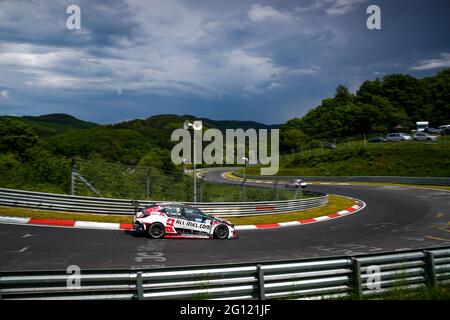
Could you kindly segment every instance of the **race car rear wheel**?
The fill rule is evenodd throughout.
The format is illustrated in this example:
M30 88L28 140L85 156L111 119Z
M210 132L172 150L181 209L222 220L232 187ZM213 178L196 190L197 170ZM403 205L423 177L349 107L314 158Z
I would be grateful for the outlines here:
M155 239L159 239L164 237L165 231L164 225L160 223L152 223L148 228L148 233L151 238Z
M219 239L227 239L229 235L229 230L227 226L223 225L218 225L214 230L214 238Z

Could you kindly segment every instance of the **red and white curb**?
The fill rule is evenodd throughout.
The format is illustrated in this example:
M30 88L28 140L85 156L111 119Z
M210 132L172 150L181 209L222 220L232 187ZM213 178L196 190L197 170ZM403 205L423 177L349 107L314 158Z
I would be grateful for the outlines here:
M266 224L246 225L240 226L236 226L236 230L245 230L264 229L268 229L275 228L296 226L314 223L326 221L335 219L350 215L358 212L364 209L366 205L363 201L354 199L358 203L353 206L344 210L334 213L314 218L298 220L298 221L283 222L279 223Z
M99 222L82 221L68 220L57 219L37 218L26 218L18 217L0 216L0 223L7 224L23 224L37 226L65 227L67 228L90 229L115 230L128 230L132 229L132 224L111 223Z
M23 225L38 226L61 227L65 228L88 229L113 230L131 230L133 224L96 222L55 219L39 218L26 218L20 217L0 216L0 224L7 224ZM236 226L236 230L270 229L274 228L295 226L325 221L353 214L365 208L366 204L358 199L357 204L348 209L316 218L306 219L295 221L277 223Z

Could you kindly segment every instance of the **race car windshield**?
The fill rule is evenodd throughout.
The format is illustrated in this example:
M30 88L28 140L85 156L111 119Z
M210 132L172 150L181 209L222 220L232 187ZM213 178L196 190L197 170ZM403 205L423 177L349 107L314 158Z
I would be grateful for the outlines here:
M201 212L200 210L191 208L184 208L184 215L188 218L202 218L206 219L210 217L209 216Z

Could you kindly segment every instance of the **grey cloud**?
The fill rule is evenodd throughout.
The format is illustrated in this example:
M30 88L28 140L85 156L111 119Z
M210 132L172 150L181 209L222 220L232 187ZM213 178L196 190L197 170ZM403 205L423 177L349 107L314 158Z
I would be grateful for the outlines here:
M431 70L435 69L440 68L450 67L450 53L442 53L439 58L433 59L428 59L419 61L415 66L411 67L411 70L416 70L420 71L427 70Z
M7 90L0 90L0 99L7 99L11 96L9 96L9 91Z
M0 2L0 91L13 92L8 100L2 97L2 109L30 111L43 113L70 108L99 121L102 113L89 105L99 106L105 118L109 119L168 110L181 113L197 112L231 118L254 116L259 119L280 122L290 115L301 114L332 93L339 82L355 88L360 81L391 72L408 72L426 74L448 65L450 18L449 1L437 0L427 4L422 0L400 1L379 1L383 17L383 31L376 33L368 31L365 25L367 0L329 0L291 1L250 0L234 1L199 0L116 0L107 2L91 0L68 1L7 0ZM82 11L82 31L70 31L65 28L65 8L70 4L79 4ZM259 106L264 106L264 112L257 111ZM104 112L109 105L112 112Z

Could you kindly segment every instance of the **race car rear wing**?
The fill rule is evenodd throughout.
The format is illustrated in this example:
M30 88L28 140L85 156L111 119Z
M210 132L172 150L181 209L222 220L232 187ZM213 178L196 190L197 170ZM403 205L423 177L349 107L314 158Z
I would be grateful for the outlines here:
M131 202L134 209L134 214L135 214L141 210L144 208L140 207L140 205L139 201L135 200L132 200Z
M174 205L174 203L170 202L164 202L160 203L156 202L152 203L149 205L141 206L139 201L135 200L131 200L131 203L134 209L134 213L136 214L138 212L147 208L153 207L158 205L161 206L165 206Z

